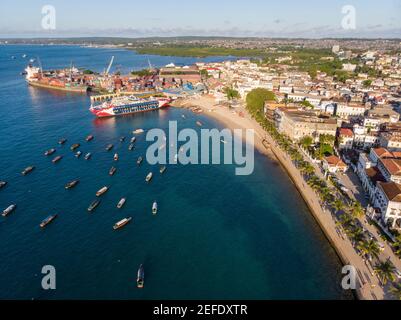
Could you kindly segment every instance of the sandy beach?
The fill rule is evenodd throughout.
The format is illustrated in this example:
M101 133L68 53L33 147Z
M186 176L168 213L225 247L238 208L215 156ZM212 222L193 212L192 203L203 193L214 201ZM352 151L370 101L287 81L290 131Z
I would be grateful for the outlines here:
M305 182L302 176L286 153L281 150L274 141L263 129L243 108L237 110L217 105L213 97L207 96L188 98L175 102L172 106L188 108L193 107L198 107L202 108L204 114L212 117L224 124L229 129L255 129L255 148L262 153L277 160L288 174L305 201L314 217L320 226L327 238L333 246L344 265L351 265L355 267L357 271L357 287L355 291L358 298L364 300L390 299L390 298L384 291L375 275L372 275L372 271L369 267L355 251L349 239L339 234L336 230L336 225L329 211L323 208L317 195Z

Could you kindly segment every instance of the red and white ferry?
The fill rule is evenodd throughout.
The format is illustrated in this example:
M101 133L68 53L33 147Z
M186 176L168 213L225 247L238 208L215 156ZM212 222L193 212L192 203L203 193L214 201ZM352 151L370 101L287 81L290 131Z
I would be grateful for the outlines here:
M133 96L122 96L116 97L110 100L98 105L92 105L89 110L98 117L111 117L116 116L136 113L150 111L159 109L167 106L172 101L167 98L152 98L144 99Z

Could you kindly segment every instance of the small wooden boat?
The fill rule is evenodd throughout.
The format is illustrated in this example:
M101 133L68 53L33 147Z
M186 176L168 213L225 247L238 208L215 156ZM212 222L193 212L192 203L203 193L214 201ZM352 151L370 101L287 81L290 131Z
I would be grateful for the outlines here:
M155 215L157 214L158 209L158 205L156 201L154 201L152 207L152 214Z
M3 209L2 216L5 217L7 216L16 209L16 204L13 204L11 205L4 210Z
M55 219L56 219L58 215L56 214L54 215L49 216L40 223L40 227L43 228L49 224Z
M116 230L120 229L129 223L132 219L132 217L127 217L129 218L125 218L117 222L113 227L114 230Z
M26 175L33 171L35 167L34 166L30 166L26 168L22 171L22 175Z
M56 151L57 150L53 148L49 150L47 150L44 154L45 156L49 156L55 153Z
M124 205L126 201L126 198L123 198L118 202L117 207L119 209L121 209Z
M108 191L109 188L106 186L102 188L96 192L96 196L99 197Z
M94 136L92 135L88 135L85 140L88 142L94 139Z
M153 176L153 173L151 172L146 176L145 180L146 182L150 182Z
M141 264L138 270L137 275L137 287L139 288L143 288L144 286L144 268L142 264Z

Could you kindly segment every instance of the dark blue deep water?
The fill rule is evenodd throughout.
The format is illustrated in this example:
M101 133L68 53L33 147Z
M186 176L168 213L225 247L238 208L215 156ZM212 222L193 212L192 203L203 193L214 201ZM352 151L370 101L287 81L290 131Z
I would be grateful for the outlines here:
M170 63L189 64L198 60L189 58L145 56L122 50L84 48L65 46L0 46L0 179L10 183L0 191L0 209L17 202L17 210L6 218L0 217L0 299L278 299L342 299L351 297L340 289L340 262L315 222L297 191L281 168L273 161L259 154L255 156L255 171L251 176L235 177L233 165L185 166L170 166L162 177L158 172L158 166L153 168L145 163L140 167L135 166L137 157L144 154L149 142L145 142L145 135L139 137L134 152L127 151L128 141L120 144L119 137L123 135L130 139L133 128L167 128L169 120L179 120L179 128L190 127L198 129L195 123L197 116L189 112L172 108L156 112L98 121L88 112L89 98L84 95L69 94L28 87L20 73L26 65L28 58L39 56L44 69L68 66L72 62L77 66L103 71L112 55L122 71L147 67L149 57L153 65L160 66ZM41 267L52 264L57 269L57 289L52 291L41 290ZM87 209L97 190L104 185L112 186L94 213L88 214ZM113 153L107 153L104 146L113 142L120 155L117 174L111 178L107 172L114 163L112 159ZM81 151L94 153L90 161L75 158L69 148L74 143L81 143ZM140 263L145 264L146 282L143 291L136 288L136 271ZM56 166L42 153L53 146L63 158ZM132 216L134 222L117 232L112 230L113 223L127 216ZM38 225L46 216L57 212L60 216L43 231ZM221 128L221 124L200 115L205 128ZM74 190L64 191L65 183L76 178L82 180ZM25 178L19 173L29 165L36 165L36 170ZM124 196L129 200L121 211L116 209L117 201ZM151 206L155 199L159 204L159 214L152 217ZM151 169L156 175L148 186L143 180ZM63 136L69 141L62 148L56 143ZM84 140L89 133L96 138L88 144ZM24 52L29 56L26 60L21 57ZM187 120L180 117L185 112Z

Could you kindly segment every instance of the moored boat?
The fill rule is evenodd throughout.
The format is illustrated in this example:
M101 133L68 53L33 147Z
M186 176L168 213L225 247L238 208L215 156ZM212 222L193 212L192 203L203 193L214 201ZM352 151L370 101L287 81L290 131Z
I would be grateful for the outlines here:
M114 167L112 167L109 171L109 175L112 176L114 175L117 169Z
M91 153L87 153L85 156L85 160L89 160L91 157Z
M106 151L111 151L113 148L114 147L113 144L108 144L106 147Z
M129 218L125 218L117 222L113 227L114 230L117 230L123 227L129 223L132 219L132 217L127 217Z
M119 157L120 156L116 153L115 152L113 159L115 160L113 161L118 161Z
M136 137L132 137L130 141L131 143L135 143L136 141Z
M196 121L196 124L201 127L203 125L202 122L198 121Z
M34 166L30 166L26 168L22 171L22 175L26 175L33 171L35 167Z
M102 188L97 191L96 196L99 197L108 191L108 187L106 186Z
M0 189L6 186L7 184L7 182L5 181L0 181Z
M150 182L153 176L153 173L151 172L146 176L145 180L146 182Z
M68 183L65 185L65 189L71 189L75 187L79 182L79 180L75 180L73 181L72 181Z
M54 163L55 163L59 162L62 158L61 154L60 156L55 157L52 161Z
M166 166L162 166L160 169L160 173L163 174L166 170Z
M40 223L40 227L43 228L53 221L56 217L57 218L58 215L56 214L54 215L49 216Z
M45 156L49 156L55 153L56 151L57 150L53 148L48 150L44 153Z
M80 152L79 150L75 155L76 158L79 158L82 154L81 150Z
M63 138L59 140L58 144L62 145L66 143L65 142L68 140L64 138Z
M141 264L138 270L137 275L137 287L139 288L143 288L144 286L144 268L142 264Z
M158 209L158 205L156 201L154 201L152 207L152 214L155 215L157 214Z
M140 134L144 133L144 130L142 129L137 129L133 131L133 134Z
M80 144L78 143L74 144L69 148L73 151L80 147Z
M94 136L92 135L88 135L85 140L88 142L94 139Z
M119 209L121 209L124 205L126 201L126 198L123 198L118 202L117 207Z
M120 138L120 142L124 142L126 138L127 137L123 136Z
M99 205L101 201L98 199L96 200L94 200L89 206L87 210L90 212L91 212Z
M3 209L2 216L5 217L15 210L16 206L16 204L13 204L11 205L4 210Z
M135 147L134 144L131 143L128 148L129 151L132 151L134 148Z
M137 160L137 164L139 165L143 162L143 158L141 157L140 156Z

